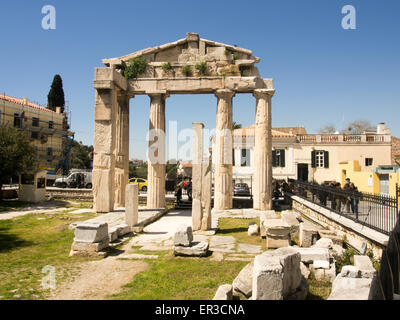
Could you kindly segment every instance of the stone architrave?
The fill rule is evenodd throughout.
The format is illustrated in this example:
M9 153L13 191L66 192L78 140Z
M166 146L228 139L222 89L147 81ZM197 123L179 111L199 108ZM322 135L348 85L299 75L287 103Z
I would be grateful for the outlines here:
M254 152L254 182L253 205L254 209L263 210L272 210L272 132L271 101L275 91L267 89L258 89L253 91L256 99L255 139Z
M94 149L94 154L92 178L94 203L94 211L98 213L107 213L114 210L115 160L115 156L114 152L115 146L115 117L117 101L116 89L97 89L96 93L95 116Z
M136 184L127 184L126 187L125 204L125 221L127 225L131 228L138 224L138 196L139 198L138 189L138 185Z
M224 210L231 209L233 205L232 164L232 99L235 95L235 91L224 89L216 90L215 94L218 99L216 126L216 141L215 172L214 179L215 183L214 202L214 208L217 210Z
M165 193L165 177L166 173L165 150L165 100L167 96L166 92L152 92L147 95L149 95L151 100L150 111L150 123L149 128L150 132L149 141L148 176L147 208L151 209L166 208Z
M125 207L125 187L128 183L129 177L129 98L126 94L120 93L117 98L116 118L115 129L116 144L115 151L115 160L116 158L115 167L115 207Z
M193 123L193 143L192 192L193 199L192 208L192 222L193 230L196 231L200 230L205 231L211 229L211 168L210 157L206 158L203 158L203 131L204 125L201 123Z

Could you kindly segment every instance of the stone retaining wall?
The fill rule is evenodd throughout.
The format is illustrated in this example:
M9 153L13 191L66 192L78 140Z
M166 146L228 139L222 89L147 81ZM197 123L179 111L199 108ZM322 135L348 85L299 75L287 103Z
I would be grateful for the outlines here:
M293 210L297 211L304 217L328 229L335 231L340 236L346 236L346 242L357 250L362 252L363 243L367 244L367 249L371 249L376 259L380 259L382 255L382 250L387 247L388 241L388 236L380 233L379 232L362 225L354 221L302 198L293 195L291 196L293 204Z

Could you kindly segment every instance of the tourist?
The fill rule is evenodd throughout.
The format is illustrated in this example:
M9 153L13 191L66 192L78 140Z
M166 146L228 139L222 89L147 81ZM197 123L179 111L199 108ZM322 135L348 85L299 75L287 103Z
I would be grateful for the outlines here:
M191 200L192 202L192 180L190 177L188 182L187 189L187 194L190 202Z
M358 218L358 207L359 199L358 188L353 184L355 183L350 183L349 187L352 193L351 198L351 209L354 214L356 214L356 218Z
M336 209L335 194L335 190L332 190L332 192L330 192L329 200L331 201L331 209L334 210ZM334 179L329 185L330 188L335 189L336 189L336 182Z
M346 212L350 212L350 209L351 199L349 195L345 200L345 204ZM347 191L350 191L350 187L351 181L350 183L350 178L346 178L345 181L346 181L344 186L343 189Z
M181 205L180 204L182 200L182 190L184 183L182 180L181 182L179 182L175 188L175 193L177 204L177 205Z

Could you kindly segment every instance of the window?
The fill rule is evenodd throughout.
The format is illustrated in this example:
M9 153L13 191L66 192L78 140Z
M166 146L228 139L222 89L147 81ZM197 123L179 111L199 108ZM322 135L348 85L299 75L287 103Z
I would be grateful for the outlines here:
M54 121L49 121L49 125L48 128L50 129L54 129Z
M22 123L20 115L18 113L14 113L14 127L17 128L22 128Z
M32 117L32 127L39 127L39 118L35 117Z
M39 133L37 132L31 132L31 139L39 139Z
M373 158L365 158L365 166L372 166L373 164Z
M250 165L250 149L242 149L241 152L241 167L251 166Z
M272 166L275 167L285 167L285 150L283 149L272 150Z
M315 150L313 151L312 152L311 158L312 162L312 168L329 168L329 152L327 151L319 150Z

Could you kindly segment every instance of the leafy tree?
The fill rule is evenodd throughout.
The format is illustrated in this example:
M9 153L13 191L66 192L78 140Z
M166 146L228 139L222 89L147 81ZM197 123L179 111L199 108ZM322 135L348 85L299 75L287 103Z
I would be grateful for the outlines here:
M70 168L77 169L91 169L91 160L90 155L93 151L93 147L91 146L87 146L74 140L69 140L71 141L67 142L72 144L72 146L71 150L69 154L70 160Z
M319 128L319 133L323 134L325 133L332 134L336 132L337 131L334 125L329 123L330 124L326 124L325 126L320 129Z
M237 129L241 129L242 127L242 125L234 121L233 122L232 126L233 130Z
M56 111L56 107L61 107L61 112L64 112L65 102L62 79L60 75L56 74L54 77L48 96L48 108L53 111Z
M26 133L15 128L4 126L0 126L0 200L1 198L1 189L3 184L8 183L13 175L25 173L30 170L34 170L36 167L36 160L34 147L30 143L30 141Z
M172 180L176 180L177 174L177 165L176 161L168 161L166 167L166 171L168 179ZM173 163L174 162L176 163Z

